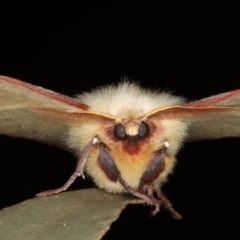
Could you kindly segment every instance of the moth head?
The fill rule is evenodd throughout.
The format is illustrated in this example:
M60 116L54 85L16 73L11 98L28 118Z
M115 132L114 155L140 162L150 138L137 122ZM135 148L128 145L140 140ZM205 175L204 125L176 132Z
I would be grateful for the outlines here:
M125 140L129 138L140 139L144 139L148 137L150 132L149 124L144 121L136 120L131 120L133 121L128 121L117 123L116 124L113 129L113 134L115 138L116 139L121 141Z

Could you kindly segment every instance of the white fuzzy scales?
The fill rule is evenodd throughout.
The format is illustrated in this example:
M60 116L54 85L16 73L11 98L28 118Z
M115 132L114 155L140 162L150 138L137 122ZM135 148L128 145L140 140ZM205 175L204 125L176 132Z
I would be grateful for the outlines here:
M177 97L165 92L153 91L146 89L141 88L138 84L131 82L125 81L115 85L110 85L106 87L102 87L92 91L81 94L77 96L78 100L90 106L89 111L96 111L100 113L105 113L110 115L124 118L128 119L132 119L146 114L154 110L169 106L183 105L184 99L180 97Z

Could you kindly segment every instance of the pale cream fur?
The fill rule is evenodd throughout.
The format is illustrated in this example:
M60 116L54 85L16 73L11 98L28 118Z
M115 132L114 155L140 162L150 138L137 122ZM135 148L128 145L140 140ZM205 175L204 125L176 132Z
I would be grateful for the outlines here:
M115 85L111 85L94 90L91 92L87 92L82 94L76 97L81 101L85 103L90 106L90 111L96 111L100 113L105 113L114 116L120 116L127 119L131 118L135 118L141 116L150 112L156 109L162 108L168 106L172 106L181 105L185 102L183 98L177 97L167 93L158 91L153 91L146 89L141 88L138 84L125 81Z
M111 141L104 130L107 128L113 129L114 125L106 126L93 125L86 122L83 126L71 126L69 132L69 136L66 143L80 154L83 147L98 134L100 140L104 143L111 149L111 153L123 179L132 187L135 189L137 188L142 175L147 168L154 152L164 146L164 142L168 141L170 145L168 149L169 156L166 159L166 170L156 179L154 184L155 188L159 187L166 180L167 176L172 170L175 163L175 156L181 145L186 135L187 129L187 124L178 120L162 120L158 122L154 120L153 124L157 125L157 129L152 133L151 142L144 144L139 153L135 155L130 155L122 150L122 141ZM129 125L129 133L134 133L137 131L139 119L145 119L146 123L150 120L144 118L145 115L154 110L170 106L178 106L183 105L184 101L182 98L174 96L168 93L157 91L152 91L141 88L139 85L125 81L116 85L112 85L97 89L89 93L84 93L78 96L79 100L90 106L89 111L107 114L122 119L123 123L127 121ZM117 182L111 182L97 164L98 150L97 146L93 148L86 163L85 170L93 179L97 185L109 192L120 193L126 190Z

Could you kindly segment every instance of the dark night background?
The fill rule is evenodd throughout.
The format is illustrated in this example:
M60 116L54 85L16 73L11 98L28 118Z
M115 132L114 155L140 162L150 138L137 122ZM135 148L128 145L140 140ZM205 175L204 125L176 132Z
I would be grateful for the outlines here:
M24 10L1 9L0 24L0 74L20 79L70 96L83 91L88 91L96 86L117 81L123 76L140 81L142 86L172 90L177 95L181 95L193 100L240 88L239 53L240 38L239 29L239 14L233 6L220 5L216 6L190 5L186 7L181 4L170 6L163 4L131 4L115 0L110 3L93 1L77 6L56 5L52 10L49 6L30 6ZM136 237L144 236L153 239L170 239L174 237L181 239L199 239L207 236L212 237L225 235L230 237L238 233L235 219L239 214L238 182L239 178L238 164L240 152L240 138L187 143L178 156L178 164L173 175L164 187L165 193L184 218L180 221L175 220L163 209L155 218L149 217L150 207L138 205L127 207L103 239L129 239L132 234ZM68 179L75 166L75 157L62 150L32 141L0 136L0 209L34 197L38 192L60 186ZM77 189L94 186L91 182L78 179L70 189Z

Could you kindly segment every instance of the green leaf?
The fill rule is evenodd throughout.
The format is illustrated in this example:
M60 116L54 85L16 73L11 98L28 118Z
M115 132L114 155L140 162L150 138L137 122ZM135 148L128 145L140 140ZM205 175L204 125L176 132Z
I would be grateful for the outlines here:
M66 239L70 240L75 239L100 239L108 230L112 222L116 220L127 204L141 203L145 202L143 200L135 199L128 195L115 195L107 193L99 189L86 189L82 190L66 192L59 194L46 197L38 197L4 209L0 213L0 240L17 240L22 239L27 240L44 239L51 240L55 239L57 240Z

